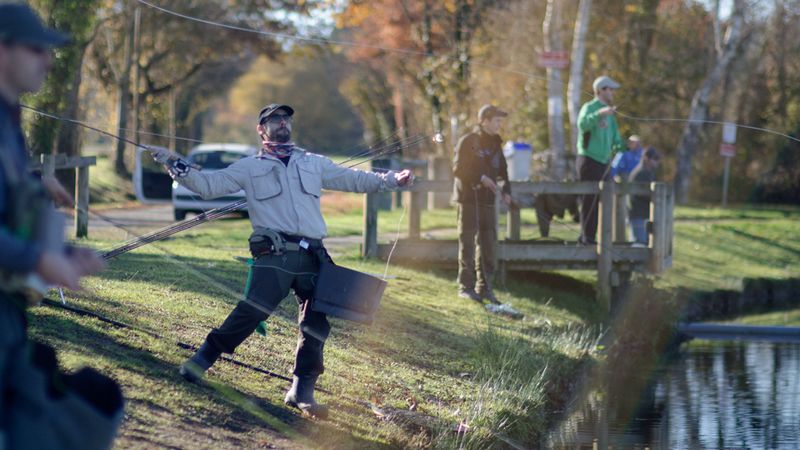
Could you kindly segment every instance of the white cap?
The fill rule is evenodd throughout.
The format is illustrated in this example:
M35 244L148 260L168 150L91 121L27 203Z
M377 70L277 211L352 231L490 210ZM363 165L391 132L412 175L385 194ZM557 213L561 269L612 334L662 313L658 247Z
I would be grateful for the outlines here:
M604 88L619 89L621 85L609 77L604 75L595 79L593 83L593 90L596 92Z

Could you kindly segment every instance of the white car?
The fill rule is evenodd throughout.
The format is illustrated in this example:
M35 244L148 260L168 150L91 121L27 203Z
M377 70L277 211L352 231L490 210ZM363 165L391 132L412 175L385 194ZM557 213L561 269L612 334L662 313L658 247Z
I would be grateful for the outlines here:
M169 200L169 186L165 184L171 182L171 199L174 211L175 220L184 220L188 212L198 213L227 205L234 202L245 198L244 191L210 200L205 200L197 194L171 180L164 170L152 161L149 155L142 155L146 151L141 150L137 152L136 168L134 172L134 182L137 198L143 203L162 203ZM254 147L240 144L222 143L218 144L204 144L194 147L186 157L187 161L200 167L202 171L207 172L223 169L239 159L256 154L258 150ZM246 205L239 210L246 216L247 212Z

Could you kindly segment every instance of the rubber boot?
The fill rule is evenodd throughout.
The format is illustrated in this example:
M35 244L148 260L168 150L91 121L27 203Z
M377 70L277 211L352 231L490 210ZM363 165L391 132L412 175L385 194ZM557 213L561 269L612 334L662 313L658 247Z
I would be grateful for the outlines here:
M307 375L302 377L293 376L293 383L290 389L287 393L284 401L286 405L299 409L306 415L325 420L328 416L328 410L327 406L319 404L314 400L314 387L319 375Z
M191 358L182 364L179 370L180 375L186 380L192 383L200 384L206 371L211 367L221 354L221 353L212 346L206 341Z

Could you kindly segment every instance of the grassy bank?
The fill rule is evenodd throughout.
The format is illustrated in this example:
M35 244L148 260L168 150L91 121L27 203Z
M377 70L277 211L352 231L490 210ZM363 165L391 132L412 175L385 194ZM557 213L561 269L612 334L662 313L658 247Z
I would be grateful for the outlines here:
M723 210L715 208L679 208L676 215L675 258L673 267L656 285L667 289L680 286L699 291L712 291L720 289L741 291L743 278L763 278L780 280L800 277L800 242L797 238L800 234L800 207L772 206L757 207L749 206ZM800 309L775 311L763 311L736 318L732 322L754 325L800 326Z
M742 279L759 277L782 279L800 276L800 242L797 238L800 234L800 208L784 206L742 206L724 210L712 207L679 207L676 212L673 268L664 275L658 285L666 288L680 286L695 290L708 291L718 289L742 290Z

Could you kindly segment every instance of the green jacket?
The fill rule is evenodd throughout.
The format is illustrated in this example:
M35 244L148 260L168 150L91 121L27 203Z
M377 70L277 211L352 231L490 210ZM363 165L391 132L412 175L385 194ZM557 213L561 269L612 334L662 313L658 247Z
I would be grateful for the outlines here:
M577 147L579 155L586 156L606 165L610 160L613 153L624 149L624 144L620 135L615 115L603 116L597 112L606 105L596 98L582 105L577 121L579 133Z

